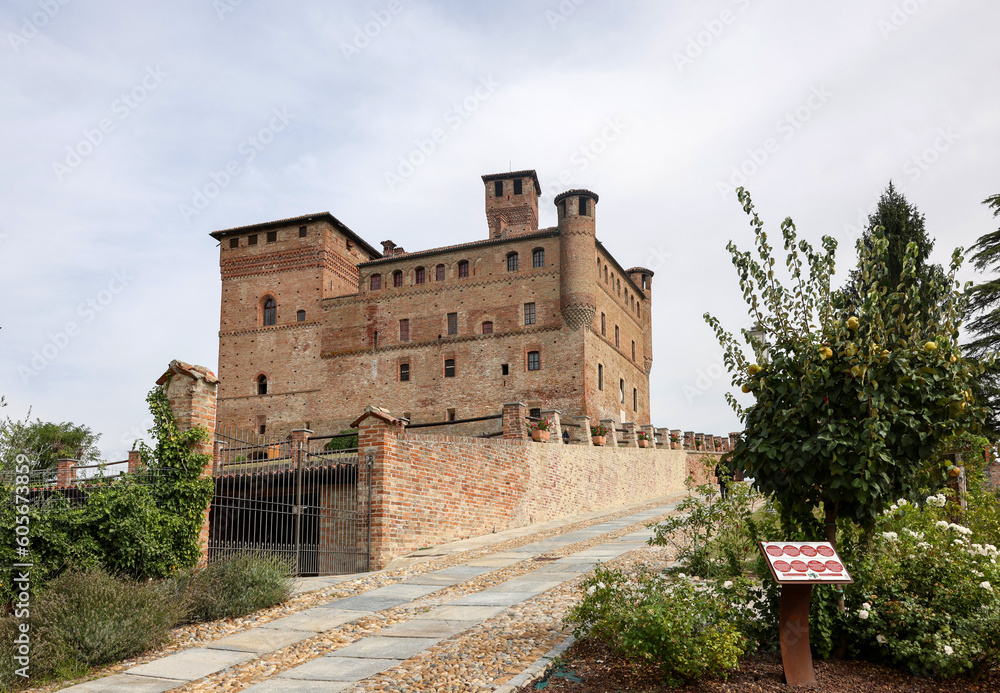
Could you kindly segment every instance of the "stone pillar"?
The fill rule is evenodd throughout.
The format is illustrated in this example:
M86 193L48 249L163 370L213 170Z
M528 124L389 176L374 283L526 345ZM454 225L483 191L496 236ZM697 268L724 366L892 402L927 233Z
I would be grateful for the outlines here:
M137 472L141 465L141 459L139 451L133 450L128 452L128 461L127 472L130 474Z
M57 459L57 488L69 488L73 486L76 478L76 473L75 469L77 461L73 459L64 459Z
M644 425L639 428L646 433L650 441L649 445L650 449L656 449L657 445L657 430L654 426L650 425Z
M627 422L622 424L624 431L623 438L626 443L627 447L639 448L636 430L636 424L632 422Z
M618 441L617 422L613 419L603 419L599 421L604 427L608 429L607 440L607 446L617 449L618 447Z
M683 438L684 449L691 450L695 450L695 433L691 431L686 431Z
M156 382L163 388L170 405L179 433L198 427L205 429L208 435L200 442L192 446L192 452L205 456L205 462L201 477L212 476L216 417L216 402L218 378L207 368L173 360L169 365L168 369ZM199 540L203 564L208 559L209 520L210 507L205 508Z
M677 449L683 449L684 441L681 429L670 429L669 434L677 437ZM673 444L670 445L671 449L673 449Z
M580 444L586 446L593 446L590 427L590 416L578 416L574 418L574 422L577 424L578 428L569 430L576 430L576 441Z
M550 422L550 438L548 442L551 444L562 444L561 410L542 410L540 413L542 419L548 419Z
M706 448L705 447L705 437L703 433L694 433L694 448L696 452L704 452Z
M503 439L527 440L526 423L526 405L520 402L504 403L503 410Z

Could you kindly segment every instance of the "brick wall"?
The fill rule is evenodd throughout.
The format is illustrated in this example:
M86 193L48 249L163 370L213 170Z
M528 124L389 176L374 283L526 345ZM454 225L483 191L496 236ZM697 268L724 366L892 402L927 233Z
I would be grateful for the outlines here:
M682 450L627 448L616 449L576 445L545 444L513 439L488 439L396 432L394 419L385 412L369 408L360 423L360 455L374 454L372 525L372 568L385 566L393 557L424 546L512 528L592 510L607 509L683 491L689 454Z

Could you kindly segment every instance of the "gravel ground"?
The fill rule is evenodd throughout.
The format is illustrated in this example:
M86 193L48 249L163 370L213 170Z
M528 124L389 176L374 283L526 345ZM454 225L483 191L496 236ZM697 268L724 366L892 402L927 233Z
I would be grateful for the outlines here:
M179 627L171 630L169 642L159 649L99 670L84 678L24 689L41 693L47 693L99 677L109 676L187 648L204 645L218 639L312 607L402 581L410 577L452 566L625 516L663 504L662 500L629 508L449 556L427 560L407 567L383 571L316 591L299 594L282 604L247 616ZM462 595L473 593L538 568L540 562L530 559L488 573L428 595L417 602L381 612L220 673L189 684L177 691L236 691L362 638L376 633L384 627L410 619L421 612ZM581 550L642 528L645 522L547 553L545 557L558 557ZM527 667L538 655L525 654L516 659ZM526 652L548 651L544 645L532 645ZM505 656L501 662L516 661ZM549 593L530 601L543 600ZM551 638L543 637L539 641L550 642ZM435 690L432 686L420 690Z

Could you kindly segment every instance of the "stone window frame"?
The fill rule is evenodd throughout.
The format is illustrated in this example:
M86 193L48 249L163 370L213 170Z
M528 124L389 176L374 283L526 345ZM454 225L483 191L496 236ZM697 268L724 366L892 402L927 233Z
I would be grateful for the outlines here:
M540 350L535 349L527 352L526 361L526 370L531 371L536 371L541 370Z

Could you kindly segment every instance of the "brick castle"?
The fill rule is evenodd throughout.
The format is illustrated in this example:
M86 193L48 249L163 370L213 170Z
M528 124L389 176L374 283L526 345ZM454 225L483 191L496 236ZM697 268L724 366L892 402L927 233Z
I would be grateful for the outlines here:
M532 410L559 409L565 418L578 415L649 425L649 375L652 363L651 324L651 271L638 266L625 271L596 237L597 194L573 189L556 196L558 226L538 229L539 182L534 170L483 176L488 239L408 253L388 240L380 253L328 212L212 232L219 242L222 285L219 363L218 424L283 435L298 427L332 433L347 427L369 403L381 406L416 423L466 419L499 413L504 402L521 401Z

